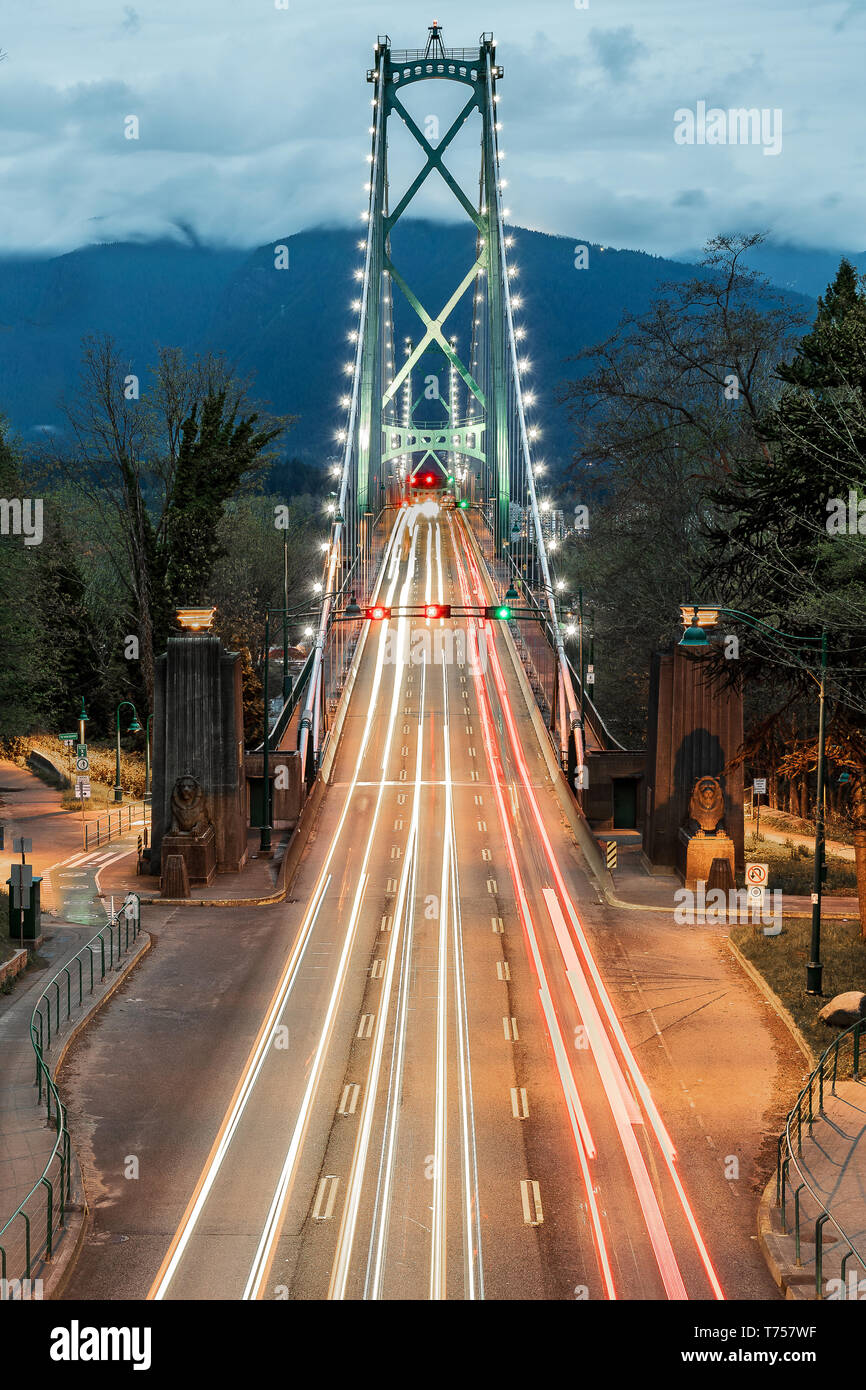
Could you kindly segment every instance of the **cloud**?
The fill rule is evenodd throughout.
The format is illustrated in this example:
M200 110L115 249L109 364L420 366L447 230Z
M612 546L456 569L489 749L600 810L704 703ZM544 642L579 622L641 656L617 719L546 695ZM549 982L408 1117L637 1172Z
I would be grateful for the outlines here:
M124 5L124 19L121 25L122 30L129 35L139 32L141 25L141 20L137 11L131 5Z
M597 59L614 82L623 82L630 74L631 70L638 58L645 56L648 49L637 39L633 26L629 25L614 29L604 30L592 29L588 37Z

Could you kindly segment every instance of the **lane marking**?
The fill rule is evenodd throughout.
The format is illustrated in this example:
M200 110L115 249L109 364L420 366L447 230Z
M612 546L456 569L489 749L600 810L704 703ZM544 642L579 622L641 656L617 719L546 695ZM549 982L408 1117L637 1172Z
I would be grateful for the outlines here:
M523 1212L524 1224L536 1227L542 1225L544 1220L539 1183L535 1180L523 1179L521 1183L521 1197Z
M368 1039L371 1037L376 1014L367 1014L361 1016L356 1037L360 1039Z
M497 977L502 981L510 981L511 977L510 966L508 962L499 960L497 963Z
M347 1083L344 1087L340 1102L338 1109L338 1114L343 1115L354 1115L356 1108L360 1092L360 1083Z
M340 1179L335 1175L327 1175L320 1180L312 1212L313 1220L327 1220L332 1218Z
M519 1040L518 1028L516 1018L512 1017L504 1016L503 1021L504 1036L507 1041L515 1041Z
M521 1088L511 1087L511 1097L512 1111L514 1118L521 1119L526 1119L529 1115L528 1101L526 1088Z

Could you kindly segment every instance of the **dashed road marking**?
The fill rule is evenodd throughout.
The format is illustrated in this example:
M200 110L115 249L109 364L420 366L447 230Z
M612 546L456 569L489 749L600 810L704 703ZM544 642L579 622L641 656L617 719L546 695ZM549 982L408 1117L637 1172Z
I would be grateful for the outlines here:
M313 1219L318 1220L326 1220L332 1217L334 1209L339 1178L335 1175L327 1175L321 1179L317 1191L312 1213Z
M527 1094L526 1088L511 1088L511 1100L513 1116L518 1119L524 1119L528 1118L529 1114Z
M494 895L498 892L497 884L495 879L487 879L487 889L489 894Z
M360 1039L368 1039L371 1037L375 1018L374 1014L361 1015L356 1037Z
M481 832L486 832L487 828L486 822L482 820L477 821L478 830Z
M375 979L384 977L385 963L384 959L374 959L371 965L370 972L370 978Z
M383 915L381 920L380 931L385 932L389 932L392 927L392 917L387 915Z
M511 981L510 965L507 961L497 961L497 977L503 981Z
M503 1026L505 1039L509 1041L519 1041L519 1036L517 1022L516 1018L505 1016L503 1018Z
M531 1226L540 1226L544 1221L539 1184L536 1180L521 1180L521 1196L523 1211L524 1223Z
M360 1085L357 1083L350 1083L345 1085L337 1112L342 1115L352 1115L355 1113L360 1091Z
M491 921L492 931L498 934L502 934L504 930L503 922L501 917L491 917Z

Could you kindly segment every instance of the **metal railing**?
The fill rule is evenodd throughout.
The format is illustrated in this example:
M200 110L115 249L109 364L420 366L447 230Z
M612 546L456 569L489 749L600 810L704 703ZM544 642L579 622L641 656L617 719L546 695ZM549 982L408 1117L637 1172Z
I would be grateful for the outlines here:
M851 1075L853 1080L860 1082L861 1037L866 1029L866 1021L861 1021L840 1033L825 1051L801 1091L787 1118L785 1127L777 1142L776 1205L780 1212L781 1233L788 1236L787 1189L791 1187L790 1170L792 1166L800 1180L793 1193L795 1265L801 1267L801 1226L803 1218L801 1196L805 1189L819 1210L815 1223L815 1298L820 1300L824 1298L823 1261L824 1251L823 1230L828 1221L834 1228L847 1250L840 1262L841 1299L847 1299L847 1265L852 1256L866 1272L866 1256L858 1250L853 1240L830 1212L801 1167L804 1123L810 1137L814 1125L824 1116L824 1094L829 1080L831 1094L835 1094L839 1070L840 1052L847 1053L849 1043L851 1050Z
M127 829L132 828L134 819L145 821L150 809L149 804L142 801L137 803L129 803L85 823L84 832L84 850L107 843ZM124 815L127 821L124 826Z
M71 1197L71 1148L65 1110L45 1057L53 1042L57 1041L64 1024L72 1020L73 1008L82 1008L85 988L90 995L115 967L140 934L140 900L137 894L129 894L121 907L95 935L51 979L41 993L31 1015L29 1029L35 1060L36 1105L46 1104L46 1123L55 1127L55 1141L43 1173L0 1230L0 1301L8 1300L10 1287L31 1280L35 1266L52 1260L57 1234L65 1224L66 1209ZM74 1000L76 982L78 999Z

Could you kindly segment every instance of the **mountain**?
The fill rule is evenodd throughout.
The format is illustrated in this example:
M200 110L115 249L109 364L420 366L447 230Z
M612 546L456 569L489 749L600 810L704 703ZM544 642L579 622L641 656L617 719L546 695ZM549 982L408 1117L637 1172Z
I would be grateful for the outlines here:
M830 251L820 248L805 248L789 244L767 241L756 247L744 258L745 264L763 274L774 284L783 289L817 299L834 279L841 259L846 257L862 274L866 274L866 252ZM691 262L699 262L702 253L693 250L683 253L682 259Z
M75 390L82 335L110 331L146 390L148 366L154 361L156 344L224 351L242 372L255 374L255 395L278 412L299 416L288 440L289 453L318 464L335 454L335 435L345 416L338 403L347 381L343 368L354 350L348 336L358 319L350 304L360 290L354 274L363 261L356 231L320 227L286 238L288 269L276 269L274 245L248 252L169 242L97 244L56 258L0 258L0 410L26 443L44 428L63 430L59 400ZM579 373L571 357L610 334L626 310L639 313L647 307L661 281L679 281L695 275L695 265L516 228L511 256L522 305L515 317L527 329L520 350L532 362L533 420L541 426L542 455L556 472L571 458L571 429L565 408L554 403L556 386ZM398 223L392 238L393 264L429 309L437 313L473 261L474 228L405 220ZM405 334L418 338L419 320L394 287L395 333L399 363ZM458 351L467 347L471 301L467 298L445 325L458 336ZM577 246L588 245L588 269L575 269ZM442 358L422 362L420 377L439 368Z

